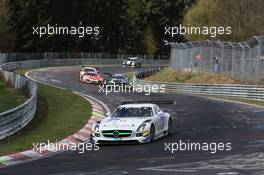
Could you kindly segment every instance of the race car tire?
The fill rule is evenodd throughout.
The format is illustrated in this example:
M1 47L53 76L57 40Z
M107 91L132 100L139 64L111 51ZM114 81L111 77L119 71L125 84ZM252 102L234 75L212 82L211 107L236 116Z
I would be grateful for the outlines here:
M155 140L155 129L154 125L151 125L150 132L150 143L154 142Z
M168 130L167 131L168 135L171 135L173 130L172 125L172 120L173 119L169 118L168 123Z

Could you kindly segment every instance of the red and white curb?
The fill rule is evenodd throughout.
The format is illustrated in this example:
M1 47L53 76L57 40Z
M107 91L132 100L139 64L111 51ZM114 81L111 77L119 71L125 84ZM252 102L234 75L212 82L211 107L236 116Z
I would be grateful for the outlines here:
M98 100L90 96L76 92L74 92L89 101L92 107L92 115L85 126L77 132L74 134L69 136L56 144L60 146L60 148L52 146L46 145L48 146L42 147L41 146L41 150L39 149L34 149L21 152L5 156L0 157L0 168L2 168L8 166L19 164L35 160L55 154L64 151L66 151L67 146L73 145L77 145L84 142L89 142L93 124L97 121L99 121L103 118L105 117L105 112L110 112L106 105L101 102Z

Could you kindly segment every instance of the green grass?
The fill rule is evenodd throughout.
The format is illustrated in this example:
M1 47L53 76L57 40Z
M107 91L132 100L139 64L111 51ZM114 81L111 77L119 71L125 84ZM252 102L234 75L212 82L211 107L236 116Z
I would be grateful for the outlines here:
M11 136L0 143L0 155L3 155L33 148L33 143L39 143L48 141L53 142L61 140L66 137L76 132L84 126L87 122L91 115L91 104L81 97L75 94L68 90L63 90L45 85L41 84L38 84L38 95L37 112L34 118L29 125L14 135ZM18 70L17 72L24 74L28 70L22 69L24 70Z
M145 80L161 82L165 82L184 83L197 83L220 84L231 84L240 83L240 82L233 80L229 77L228 76L223 74L205 73L186 73L174 71L174 70L170 68L167 68L149 77L146 77ZM235 101L247 103L255 105L264 106L264 101L250 100L233 97L213 96L207 96L210 97L217 98L226 100L230 100ZM203 95L196 95L199 96L205 96Z
M134 72L128 72L125 74L128 79L129 80L133 80L133 78Z
M147 77L144 79L150 81L165 82L184 83L196 83L221 84L223 83L228 84L232 84L241 83L232 79L227 75L223 74L207 73L200 73L182 72L176 71L170 68L164 68L166 69L160 71L153 75L149 77Z
M0 79L0 113L11 109L16 107L20 105L25 102L28 98L25 91L17 89L14 89L9 86L3 82L4 81Z
M16 70L15 71L15 72L21 75L25 75L27 71L28 73L29 69L27 68L21 68Z

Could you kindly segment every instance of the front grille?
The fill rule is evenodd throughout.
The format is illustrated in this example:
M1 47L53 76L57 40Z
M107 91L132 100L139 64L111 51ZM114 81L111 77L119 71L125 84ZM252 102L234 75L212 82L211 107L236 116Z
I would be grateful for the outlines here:
M115 138L119 138L130 137L132 133L132 131L130 130L104 130L106 131L102 131L102 133L104 137Z
M134 144L138 144L140 143L136 140L121 141L104 141L100 140L96 143L99 143L99 145L120 145L118 144L123 145L129 145L130 143L130 145Z

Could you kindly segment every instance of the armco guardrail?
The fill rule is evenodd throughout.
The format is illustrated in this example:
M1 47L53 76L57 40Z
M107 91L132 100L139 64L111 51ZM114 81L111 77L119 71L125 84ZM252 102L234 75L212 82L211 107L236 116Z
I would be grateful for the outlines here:
M218 96L235 97L254 100L264 100L264 86L258 85L244 85L216 84L198 84L176 83L165 83L149 81L145 81L139 78L147 77L159 71L165 67L154 67L156 68L152 68L146 69L136 73L136 78L135 76L134 82L135 84L144 85L161 85L165 86L166 92L177 92L191 94L207 95Z
M0 78L2 79L16 89L25 89L29 97L29 98L26 102L15 108L4 112L0 114L0 140L2 140L18 131L24 127L32 120L34 116L36 111L37 97L37 87L36 83L33 82L25 77L22 76L12 72L8 72L0 69ZM1 65L0 68L1 69Z

